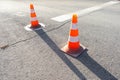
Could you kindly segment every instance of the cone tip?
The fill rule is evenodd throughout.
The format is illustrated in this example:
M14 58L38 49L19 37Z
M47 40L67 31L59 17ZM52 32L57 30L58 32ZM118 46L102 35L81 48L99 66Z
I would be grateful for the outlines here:
M34 9L34 7L32 3L30 3L30 9Z
M72 23L77 23L78 22L78 18L77 14L73 14L72 19Z

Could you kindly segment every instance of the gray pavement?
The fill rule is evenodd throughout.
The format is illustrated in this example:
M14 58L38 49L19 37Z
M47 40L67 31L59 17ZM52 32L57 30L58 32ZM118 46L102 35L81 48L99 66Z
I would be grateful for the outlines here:
M120 30L120 12L119 7L120 9L120 4L115 4L117 5L110 6L98 11L79 18L78 27L80 35L79 36L81 43L88 48L88 51L84 53L78 58L74 58L61 52L60 48L62 48L67 42L69 32L69 28L71 23L66 21L61 23L51 20L51 18L61 15L90 7L104 3L110 1L108 0L59 0L42 0L38 1L32 0L25 0L27 1L21 0L22 1L16 0L1 0L0 3L0 47L6 49L0 49L0 80L116 80L120 79L120 68L119 70L120 64ZM29 5L31 2L33 3L36 11L38 20L46 25L46 28L41 30L35 31L30 32L25 30L24 27L30 23L29 11Z

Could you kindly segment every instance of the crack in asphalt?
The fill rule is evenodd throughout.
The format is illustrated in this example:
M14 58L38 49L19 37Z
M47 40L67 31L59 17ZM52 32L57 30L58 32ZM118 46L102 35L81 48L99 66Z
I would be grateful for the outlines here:
M9 47L17 44L23 42L30 40L36 37L38 37L38 35L34 35L34 36L26 39L15 42L11 44L7 44L9 45L4 48L8 48ZM59 29L62 27L66 24L70 22L70 20L67 21L57 27L50 29L40 34L42 35L49 32ZM2 48L1 47L1 49L2 49Z
M24 42L28 40L30 40L36 37L37 37L37 35L33 35L35 36L22 40L18 41L9 45L10 46L23 42Z
M57 27L51 29L44 32L45 33L53 31L58 29L62 27L66 24L70 22L70 20L67 21Z

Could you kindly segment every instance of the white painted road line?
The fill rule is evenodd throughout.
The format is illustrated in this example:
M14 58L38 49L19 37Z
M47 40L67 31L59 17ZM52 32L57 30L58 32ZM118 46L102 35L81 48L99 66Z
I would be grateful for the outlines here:
M52 18L51 19L58 22L61 22L71 19L71 18L74 13L78 14L79 18L81 16L83 16L87 14L92 13L92 12L100 10L106 7L120 3L120 1L110 1L108 2L107 2L98 6L96 6L84 9L85 10L81 10L67 14L56 17Z

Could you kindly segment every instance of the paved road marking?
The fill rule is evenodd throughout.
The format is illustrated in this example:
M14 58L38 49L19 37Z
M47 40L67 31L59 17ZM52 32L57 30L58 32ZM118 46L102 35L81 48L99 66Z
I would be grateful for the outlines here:
M79 18L80 16L84 16L85 15L93 12L104 8L112 5L120 3L120 1L110 1L108 2L107 2L103 4L96 6L84 9L85 10L81 10L67 14L56 17L52 18L51 19L58 22L61 22L71 19L71 17L73 14L74 13L78 14Z

